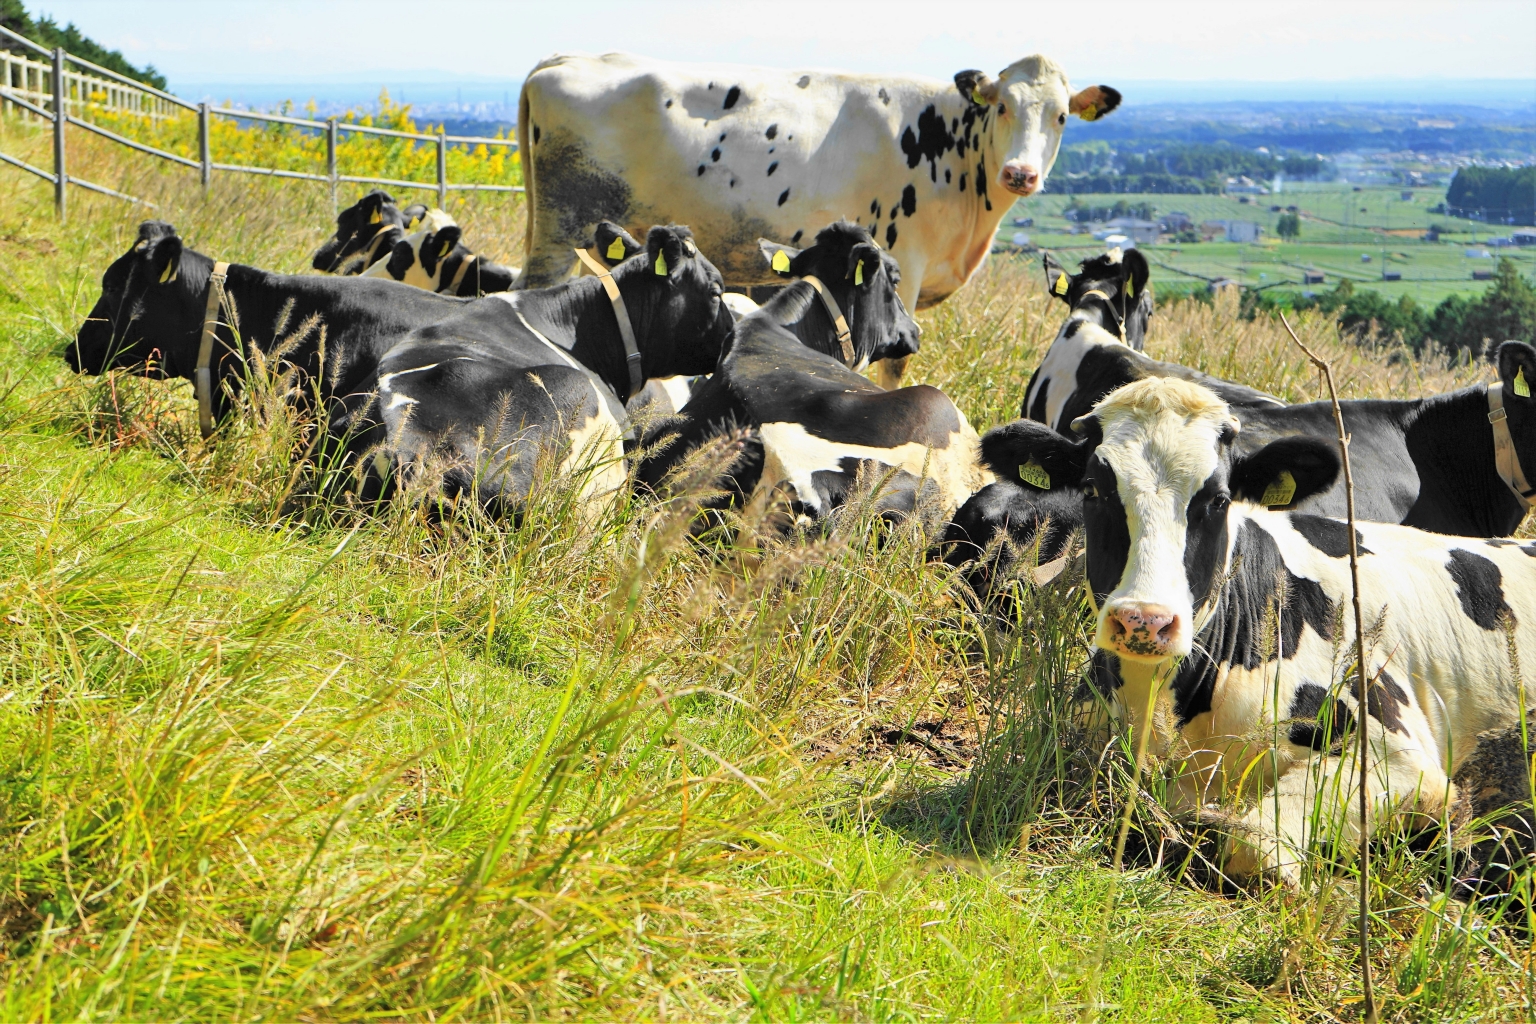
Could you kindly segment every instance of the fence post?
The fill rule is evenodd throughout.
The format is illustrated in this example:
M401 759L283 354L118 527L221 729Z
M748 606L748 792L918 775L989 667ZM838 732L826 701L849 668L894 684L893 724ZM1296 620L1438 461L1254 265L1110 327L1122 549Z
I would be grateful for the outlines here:
M446 209L447 182L446 171L446 144L445 133L440 129L438 133L437 146L437 180L438 208Z
M64 100L64 51L62 47L55 47L53 55L52 85L54 112L55 201L57 214L62 221L66 215L66 198L67 176L65 158L65 130L68 116Z
M337 149L338 136L337 117L333 116L328 119L327 134L327 167L330 180L330 189L334 217L338 207L338 172Z
M210 186L212 173L211 158L210 121L209 104L202 101L199 105L199 143L201 184L205 190Z

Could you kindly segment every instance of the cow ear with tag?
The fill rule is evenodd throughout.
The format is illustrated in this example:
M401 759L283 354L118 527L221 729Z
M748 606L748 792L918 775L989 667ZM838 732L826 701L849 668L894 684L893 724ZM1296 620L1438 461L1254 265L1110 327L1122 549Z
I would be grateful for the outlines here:
M1318 438L1295 436L1279 439L1234 462L1229 479L1230 491L1235 498L1275 508L1289 508L1332 487L1339 475L1341 463L1335 444Z
M988 106L997 100L999 93L998 84L992 81L984 71L969 69L955 74L954 79L959 94L978 106Z
M1122 97L1118 90L1104 85L1095 85L1086 88L1072 95L1069 102L1069 111L1086 121L1094 121L1110 113L1118 107Z
M1121 263L1126 299L1133 299L1143 294L1150 277L1150 270L1147 259L1137 248L1124 251Z
M149 242L145 248L145 258L157 284L170 284L178 280L183 250L182 241L174 233Z
M594 231L594 242L589 248L594 248L609 266L614 266L626 259L645 251L646 247L616 223L604 220L599 222Z
M1070 287L1070 276L1052 254L1048 252L1043 255L1043 264L1045 272L1047 288L1051 295L1066 302L1068 291Z
M1019 420L987 432L981 439L980 452L982 463L1003 479L1012 479L1035 489L1044 491L1072 486L1081 479L1086 459L1095 444L1064 437L1044 424L1028 420Z
M436 264L445 259L461 239L462 229L456 225L449 225L430 235L423 241L420 256L423 270L430 274Z
M784 277L795 276L792 271L793 262L800 254L802 250L761 238L759 238L758 243L760 251L774 272Z
M1498 366L1499 376L1504 385L1504 392L1507 408L1511 404L1509 400L1518 399L1530 404L1536 382L1536 349L1529 344L1519 341L1504 341L1496 350L1495 360Z
M847 275L855 287L861 287L874 279L881 265L879 249L867 243L861 243L852 248L849 255Z
M690 239L686 229L659 226L652 228L648 234L646 245L647 258L655 276L668 278L670 281L682 266L688 254L684 243Z

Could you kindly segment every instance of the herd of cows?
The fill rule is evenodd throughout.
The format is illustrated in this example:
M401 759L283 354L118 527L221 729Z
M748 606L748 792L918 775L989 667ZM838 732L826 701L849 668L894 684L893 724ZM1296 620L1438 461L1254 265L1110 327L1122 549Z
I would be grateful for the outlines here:
M1474 799L1453 781L1478 752L1522 722L1536 660L1536 542L1512 540L1536 496L1526 470L1536 471L1536 347L1511 339L1491 351L1499 381L1419 400L1343 402L1354 477L1369 672L1367 699L1349 668L1354 641L1345 500L1330 405L1294 404L1142 353L1152 311L1148 264L1139 252L1113 250L1070 270L1045 256L1045 285L1066 307L1064 322L1021 399L1020 419L980 435L939 388L895 385L921 334L908 309L940 301L973 274L1010 199L1043 186L1069 112L1090 119L1114 109L1120 94L1102 85L1075 92L1049 59L1026 57L997 78L962 71L953 89L916 79L674 65L614 55L546 60L527 79L519 119L530 215L523 269L476 257L448 216L373 191L343 213L313 262L322 275L278 275L186 249L172 226L153 220L103 275L101 297L64 355L73 370L97 374L114 367L193 381L206 434L232 409L253 351L277 357L305 382L292 393L320 422L322 441L307 453L309 493L371 503L430 493L432 509L463 500L511 517L550 479L551 452L590 508L628 491L658 491L692 451L730 434L740 452L720 486L727 506L776 498L786 533L834 527L833 513L861 494L889 519L935 510L934 555L963 568L982 598L999 598L1016 559L1062 565L1080 542L1095 619L1089 685L1135 722L1152 707L1159 750L1182 759L1178 793L1189 808L1262 793L1230 831L1222 857L1230 875L1296 878L1308 847L1359 829L1351 730L1369 731L1372 822L1432 823Z

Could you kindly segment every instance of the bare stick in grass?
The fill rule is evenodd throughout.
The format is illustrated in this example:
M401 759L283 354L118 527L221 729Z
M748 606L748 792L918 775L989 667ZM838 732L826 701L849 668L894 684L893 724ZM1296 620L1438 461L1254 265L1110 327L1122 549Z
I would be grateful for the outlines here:
M1359 707L1357 733L1360 786L1359 804L1360 824L1358 929L1360 965L1364 1006L1363 1018L1366 1024L1374 1024L1378 1019L1371 972L1369 941L1369 800L1367 788L1369 757L1368 730L1368 689L1371 681L1367 672L1360 592L1354 492L1349 452L1349 444L1330 364L1313 353L1302 341L1281 312L1280 319L1296 345L1323 374L1333 409L1345 482L1353 611L1356 631L1357 677L1359 684Z

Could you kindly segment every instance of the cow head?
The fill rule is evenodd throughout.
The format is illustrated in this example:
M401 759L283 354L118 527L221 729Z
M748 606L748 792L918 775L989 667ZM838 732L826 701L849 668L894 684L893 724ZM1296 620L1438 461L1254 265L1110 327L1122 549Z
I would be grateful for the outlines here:
M1116 248L1103 255L1082 261L1079 274L1070 275L1049 252L1043 258L1047 287L1053 296L1065 302L1076 317L1096 324L1113 336L1120 337L1135 350L1143 349L1146 330L1153 308L1151 296L1147 288L1150 272L1146 259L1136 248L1125 251Z
M759 247L771 267L784 278L817 277L831 292L850 328L854 353L853 368L861 370L876 360L901 358L917 352L921 330L906 309L898 293L901 271L895 258L878 248L865 228L844 220L828 225L817 234L814 244L801 250L759 238ZM842 356L834 333L816 343L799 332L806 343L839 359ZM808 311L823 309L819 299L806 307L806 318L830 328L830 316Z
M193 376L212 261L185 249L173 226L159 220L142 222L136 243L104 271L100 298L62 355L73 370L97 375L110 368L129 368L146 376Z
M1051 487L1077 485L1083 490L1089 581L1098 612L1094 645L1125 660L1155 663L1189 654L1196 634L1214 608L1232 566L1231 517L1243 510L1232 503L1258 503L1276 483L1284 483L1292 505L1333 485L1341 464L1333 444L1302 435L1279 439L1250 454L1240 455L1234 445L1240 425L1225 403L1205 388L1176 378L1149 378L1118 388L1072 425L1082 440L1065 439L1044 425L1025 421L1010 425L1011 454L1031 477L1049 474Z
M1046 56L1032 55L1010 65L994 80L979 70L960 71L954 78L958 90L972 105L981 122L981 135L989 144L987 155L997 168L997 183L1008 192L1021 196L1029 196L1040 190L1057 155L1068 114L1092 121L1113 111L1122 100L1119 91L1100 84L1072 93L1065 72Z
M1503 387L1502 402L1515 451L1527 480L1536 485L1536 347L1520 341L1505 341L1497 347L1493 355Z
M388 278L430 291L458 296L470 296L508 290L515 278L515 270L475 256L462 242L462 229L442 210L411 207L420 210L409 222L417 227L408 235L393 243L386 260L374 264L363 272L363 276Z
M651 227L643 247L617 225L606 225L637 253L614 268L612 278L619 285L642 357L642 369L644 378L703 375L714 371L722 350L732 335L735 323L722 298L724 287L722 275L698 250L687 227L676 225ZM626 394L628 386L627 374L618 393Z
M403 234L410 218L396 206L390 193L376 189L368 193L352 206L338 213L336 232L313 254L312 267L318 271L330 273L358 273L369 264L386 256L395 240Z

